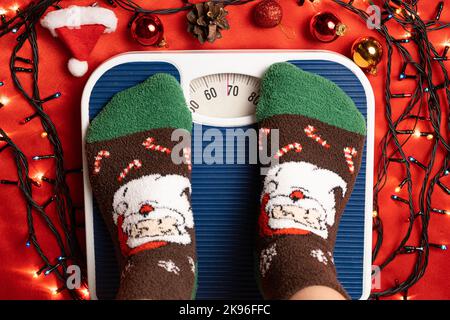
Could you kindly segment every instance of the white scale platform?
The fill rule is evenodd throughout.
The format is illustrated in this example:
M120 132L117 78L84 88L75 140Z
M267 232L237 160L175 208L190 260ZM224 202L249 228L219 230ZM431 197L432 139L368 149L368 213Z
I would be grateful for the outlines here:
M362 166L351 198L345 210L339 229L334 257L339 279L353 299L367 299L370 293L371 276L372 202L374 134L374 97L369 81L361 70L347 58L332 52L320 51L213 51L143 52L122 54L107 61L94 72L87 83L82 98L82 129L83 141L90 120L95 116L114 94L143 81L154 73L165 72L177 77L184 92L188 106L193 113L194 127L194 136L211 127L221 130L240 127L245 128L255 126L255 106L259 92L259 79L270 65L277 62L288 61L305 70L319 74L335 82L349 95L366 118L368 133ZM253 246L258 212L258 195L259 168L249 164L221 165L194 164L192 174L192 203L196 227L199 273L197 299L260 299L254 274ZM86 225L87 239L89 287L92 299L113 299L118 286L119 276L110 238L102 220L94 205L85 162L84 167ZM245 151L239 150L238 157L246 157Z

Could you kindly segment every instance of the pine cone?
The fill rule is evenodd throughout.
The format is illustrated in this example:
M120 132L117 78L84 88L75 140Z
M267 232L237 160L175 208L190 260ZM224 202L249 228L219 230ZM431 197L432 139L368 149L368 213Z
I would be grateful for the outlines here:
M220 39L222 37L221 30L228 30L230 27L226 17L228 13L224 8L223 2L217 2L209 1L207 2L195 4L192 10L187 14L188 26L188 32L193 34L202 44L206 41L213 43L216 39Z

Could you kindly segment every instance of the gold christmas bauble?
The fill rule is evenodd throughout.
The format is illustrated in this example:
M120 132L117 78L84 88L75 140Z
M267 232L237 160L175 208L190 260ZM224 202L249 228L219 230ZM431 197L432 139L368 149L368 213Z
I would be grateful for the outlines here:
M353 60L359 67L373 75L377 74L377 66L380 62L382 58L383 52L383 47L379 41L372 37L362 37L355 41L352 47L351 51L351 55Z

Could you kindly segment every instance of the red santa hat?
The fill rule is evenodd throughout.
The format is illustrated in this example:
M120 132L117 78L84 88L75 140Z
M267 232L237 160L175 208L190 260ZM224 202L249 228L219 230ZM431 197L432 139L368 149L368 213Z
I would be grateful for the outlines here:
M53 36L61 39L71 53L72 57L68 62L68 68L72 75L79 77L83 76L88 70L88 58L91 52L94 48L101 34L115 32L117 25L117 18L113 11L104 8L88 6L89 7L69 6L68 8L53 11L48 13L41 21L41 25L50 30Z

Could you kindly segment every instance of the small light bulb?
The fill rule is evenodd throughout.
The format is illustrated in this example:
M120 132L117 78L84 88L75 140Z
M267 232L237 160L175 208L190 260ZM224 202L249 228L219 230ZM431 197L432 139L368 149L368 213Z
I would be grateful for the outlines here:
M80 289L81 294L85 297L89 297L90 294L88 289L86 288L82 288L84 289Z
M57 295L59 293L57 288L53 287L51 287L50 290L52 294L53 295Z
M48 134L47 132L42 132L40 136L42 137L40 138L45 138L49 135Z
M397 8L399 9L396 9L395 13L396 11L396 14L401 14L402 13L402 9L401 8Z
M415 131L414 129L414 136L417 137L421 137L421 133L420 130L416 129Z
M5 9L1 8L0 9L0 15L5 15L7 12Z
M373 216L375 219L378 215L377 211L375 209L373 212Z
M427 140L432 140L434 138L433 134L429 134L426 136Z
M401 191L401 187L399 186L398 185L395 189L395 192L398 193Z
M7 96L4 96L0 97L0 105L6 106L10 101L9 98L5 97Z
M13 11L17 12L19 9L19 5L17 4L15 4L13 5L9 8Z
M34 176L34 179L38 181L42 181L42 179L44 175L44 174L40 172L38 173Z

